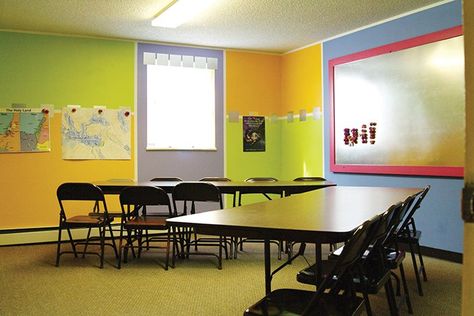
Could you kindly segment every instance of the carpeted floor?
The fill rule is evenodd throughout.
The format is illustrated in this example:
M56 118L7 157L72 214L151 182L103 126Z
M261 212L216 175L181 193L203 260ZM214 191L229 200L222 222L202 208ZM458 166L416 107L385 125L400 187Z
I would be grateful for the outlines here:
M98 257L93 256L83 259L75 259L71 256L62 256L60 268L55 268L55 244L26 246L0 247L0 315L227 315L241 315L245 309L264 295L264 284L263 245L246 245L246 252L240 253L237 260L224 260L222 270L217 270L215 257L194 256L189 260L179 260L175 269L164 270L158 263L164 256L156 253L146 253L143 258L124 264L121 270L115 269L112 251L108 248L107 263L103 269L98 269ZM429 281L424 284L425 296L421 297L417 295L413 271L409 260L405 260L406 271L409 283L415 315L460 315L461 305L461 265L426 257L426 265ZM299 288L312 289L297 282L294 275L308 264L301 256L290 266L284 269L275 276L272 284L273 288ZM370 297L375 315L389 315L384 293ZM310 262L315 257L309 248L306 256ZM272 268L276 267L279 261L275 259ZM408 314L404 305L402 315Z

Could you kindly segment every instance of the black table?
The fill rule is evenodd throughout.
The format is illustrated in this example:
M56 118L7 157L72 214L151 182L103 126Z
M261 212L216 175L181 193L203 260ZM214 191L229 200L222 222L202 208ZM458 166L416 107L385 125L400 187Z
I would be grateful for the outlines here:
M218 187L221 192L233 194L243 190L247 193L274 193L288 195L300 193L335 185L333 182L325 181L288 181L266 182L225 181L205 181ZM107 181L103 181L93 182L102 189L105 194L119 194L122 189L129 186L135 186L139 185L150 186L154 186L162 188L169 193L171 193L173 189L180 181L151 181L137 182L129 180L111 180ZM191 181L183 181L186 182L193 182Z
M177 227L193 227L198 232L205 234L264 239L265 281L265 288L267 295L271 290L270 240L283 240L316 243L316 267L320 267L322 261L321 244L343 242L348 239L356 228L365 221L385 211L393 204L403 201L409 196L421 191L421 188L354 187L333 186L322 189L270 201L179 217L168 219L168 223ZM317 277L321 279L321 272L317 270Z

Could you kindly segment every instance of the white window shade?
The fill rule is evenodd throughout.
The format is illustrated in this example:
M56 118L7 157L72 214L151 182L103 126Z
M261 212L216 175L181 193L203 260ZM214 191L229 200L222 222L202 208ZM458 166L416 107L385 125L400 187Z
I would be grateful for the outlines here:
M166 66L160 65L147 65L147 150L216 150L215 139L215 71L211 69Z

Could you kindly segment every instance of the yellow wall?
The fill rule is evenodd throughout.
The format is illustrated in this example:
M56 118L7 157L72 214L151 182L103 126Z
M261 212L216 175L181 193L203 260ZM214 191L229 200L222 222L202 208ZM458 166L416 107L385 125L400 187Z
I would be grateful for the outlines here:
M60 127L61 129L61 113L56 113L51 120L50 135L52 147L51 152L43 153L27 153L5 154L1 155L2 177L0 177L1 194L0 199L2 201L0 229L43 227L57 226L59 219L59 208L56 196L56 190L59 185L64 182L84 181L89 182L104 180L112 178L134 178L133 160L86 160L82 161L62 160ZM133 137L132 139L132 148L134 148Z
M291 53L282 56L282 75L281 79L282 101L281 114L285 115L291 110L297 115L301 109L305 109L308 113L312 112L314 107L322 107L322 94L321 45L319 44Z
M260 53L252 53L232 51L226 51L226 113L238 111L240 115L247 115L251 112L258 112L259 115L269 115L280 112L281 101L280 82L281 75L280 56Z
M303 108L310 115L315 107L319 107L322 112L322 88L321 45L319 44L291 53L282 56L282 73L281 77L282 107L281 115L285 115L291 111L297 116ZM318 120L309 115L304 122L295 117L292 123L282 119L281 126L281 179L292 179L303 176L323 176L323 120L322 115Z
M465 61L466 89L466 147L465 182L474 185L474 5L473 1L468 1L463 1L464 15ZM470 315L474 315L474 257L474 223L467 223L464 225L463 280L462 315L466 316Z
M249 177L270 176L280 178L280 153L281 135L279 122L270 120L268 116L279 112L281 99L280 88L281 71L280 66L280 56L268 54L226 51L226 97L227 113L234 110L241 115L247 115L251 112L267 117L265 123L265 136L266 150L262 152L243 152L243 128L241 119L237 122L230 122L226 119L226 176L234 180L243 180ZM255 200L251 198L246 198L244 204Z
M134 107L134 85L135 43L122 41L30 34L24 33L0 32L0 107L8 107L13 103L24 103L29 107L36 108L43 104L53 104L56 110L50 122L50 137L51 151L40 153L0 153L1 174L0 179L0 230L46 227L57 227L59 219L59 209L56 197L56 189L60 183L71 181L97 181L115 178L134 178L134 137L132 131L132 160L63 160L61 144L61 116L60 109L69 104L78 104L85 108L95 105L104 105L111 109L123 106Z

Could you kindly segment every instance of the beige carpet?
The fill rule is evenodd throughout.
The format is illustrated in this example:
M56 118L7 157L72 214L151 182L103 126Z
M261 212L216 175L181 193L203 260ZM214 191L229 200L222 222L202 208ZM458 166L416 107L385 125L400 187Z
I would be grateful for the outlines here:
M0 315L241 315L245 309L264 295L264 270L262 245L254 245L246 246L246 252L239 254L238 260L224 260L222 270L217 270L215 258L195 256L188 260L178 260L176 268L166 271L157 263L163 258L163 254L149 253L139 260L133 260L118 270L114 266L112 251L108 249L107 262L103 270L98 268L98 257L92 256L85 259L75 259L71 256L62 256L60 268L55 267L55 245L36 245L32 246L0 247ZM461 265L431 258L425 258L429 281L424 283L425 297L418 296L410 260L405 262L415 315L460 315L461 293ZM286 287L312 289L296 283L295 274L307 265L303 258L298 258L294 263L277 274L272 284L274 289ZM384 292L376 296L370 296L375 315L388 315ZM307 252L308 261L313 261L314 255L311 248ZM404 305L402 315L408 314ZM274 259L273 268L280 262Z

